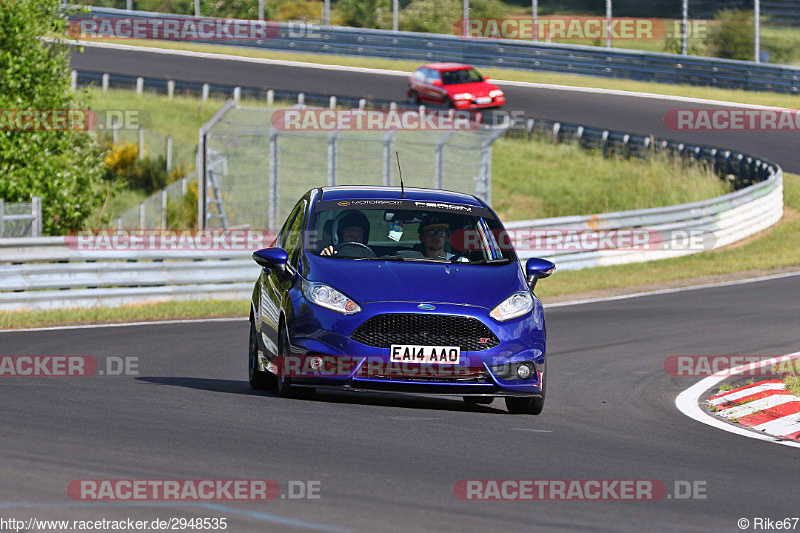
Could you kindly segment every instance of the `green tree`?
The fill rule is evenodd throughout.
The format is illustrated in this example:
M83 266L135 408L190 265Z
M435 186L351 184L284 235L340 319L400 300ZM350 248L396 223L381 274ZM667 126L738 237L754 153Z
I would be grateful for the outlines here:
M754 46L755 40L754 17L753 12L737 10L722 10L715 17L715 21L710 30L708 38L708 48L713 56L726 59L754 60Z
M81 226L94 207L101 202L105 188L102 183L101 151L86 131L16 131L0 130L0 197L9 202L30 201L31 196L42 197L44 233L58 234ZM69 72L70 49L57 40L66 35L66 20L60 10L60 0L0 0L0 110L47 110L86 109L86 104L70 91ZM56 37L55 41L45 42L39 38L46 36Z

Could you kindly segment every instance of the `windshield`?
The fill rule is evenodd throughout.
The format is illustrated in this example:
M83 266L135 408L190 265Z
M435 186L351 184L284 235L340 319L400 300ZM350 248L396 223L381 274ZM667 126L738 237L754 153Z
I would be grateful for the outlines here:
M500 223L487 208L456 204L424 202L408 200L351 200L347 201L322 201L315 206L305 248L311 254L334 259L412 261L437 263L448 262L492 265L507 264L516 258Z
M444 85L451 85L469 83L479 82L483 81L483 78L476 69L463 69L461 70L445 71L441 73L442 79Z

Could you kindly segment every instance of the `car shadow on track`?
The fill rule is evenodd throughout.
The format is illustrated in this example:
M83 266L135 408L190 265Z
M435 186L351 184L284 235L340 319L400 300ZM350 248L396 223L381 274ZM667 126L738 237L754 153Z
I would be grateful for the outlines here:
M401 408L439 410L484 413L507 413L506 409L496 407L504 404L496 398L492 405L471 405L456 397L417 396L400 393L359 392L339 391L321 391L299 390L297 399L288 401L313 401L317 402L396 407ZM279 400L277 393L273 390L253 390L247 381L181 377L140 376L135 379L148 383L224 393L272 397Z

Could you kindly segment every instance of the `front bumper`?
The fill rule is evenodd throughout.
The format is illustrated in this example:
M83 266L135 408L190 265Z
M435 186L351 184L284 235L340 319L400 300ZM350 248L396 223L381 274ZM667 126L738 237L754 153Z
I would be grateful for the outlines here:
M536 299L536 306L531 314L499 324L488 316L488 310L452 304L436 304L437 314L467 316L480 320L499 339L499 345L481 351L461 351L459 365L416 364L391 362L390 348L381 348L359 343L350 337L357 327L375 315L397 313L419 313L416 302L362 303L362 313L346 316L314 306L303 311L302 306L313 306L308 302L301 302L301 310L290 334L292 349L287 359L271 361L266 370L291 377L293 385L353 391L377 391L470 396L540 396L545 362L544 318L540 302ZM517 365L528 364L532 371L529 379L518 379L515 374Z

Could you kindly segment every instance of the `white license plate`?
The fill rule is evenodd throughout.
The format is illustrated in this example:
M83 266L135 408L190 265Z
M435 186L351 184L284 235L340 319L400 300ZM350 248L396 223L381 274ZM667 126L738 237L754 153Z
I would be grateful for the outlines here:
M475 101L478 104L482 104L491 103L493 99L491 98L493 97L479 97L481 98L476 98Z
M458 364L460 360L460 347L454 346L436 346L414 345L391 345L391 362L429 364Z

